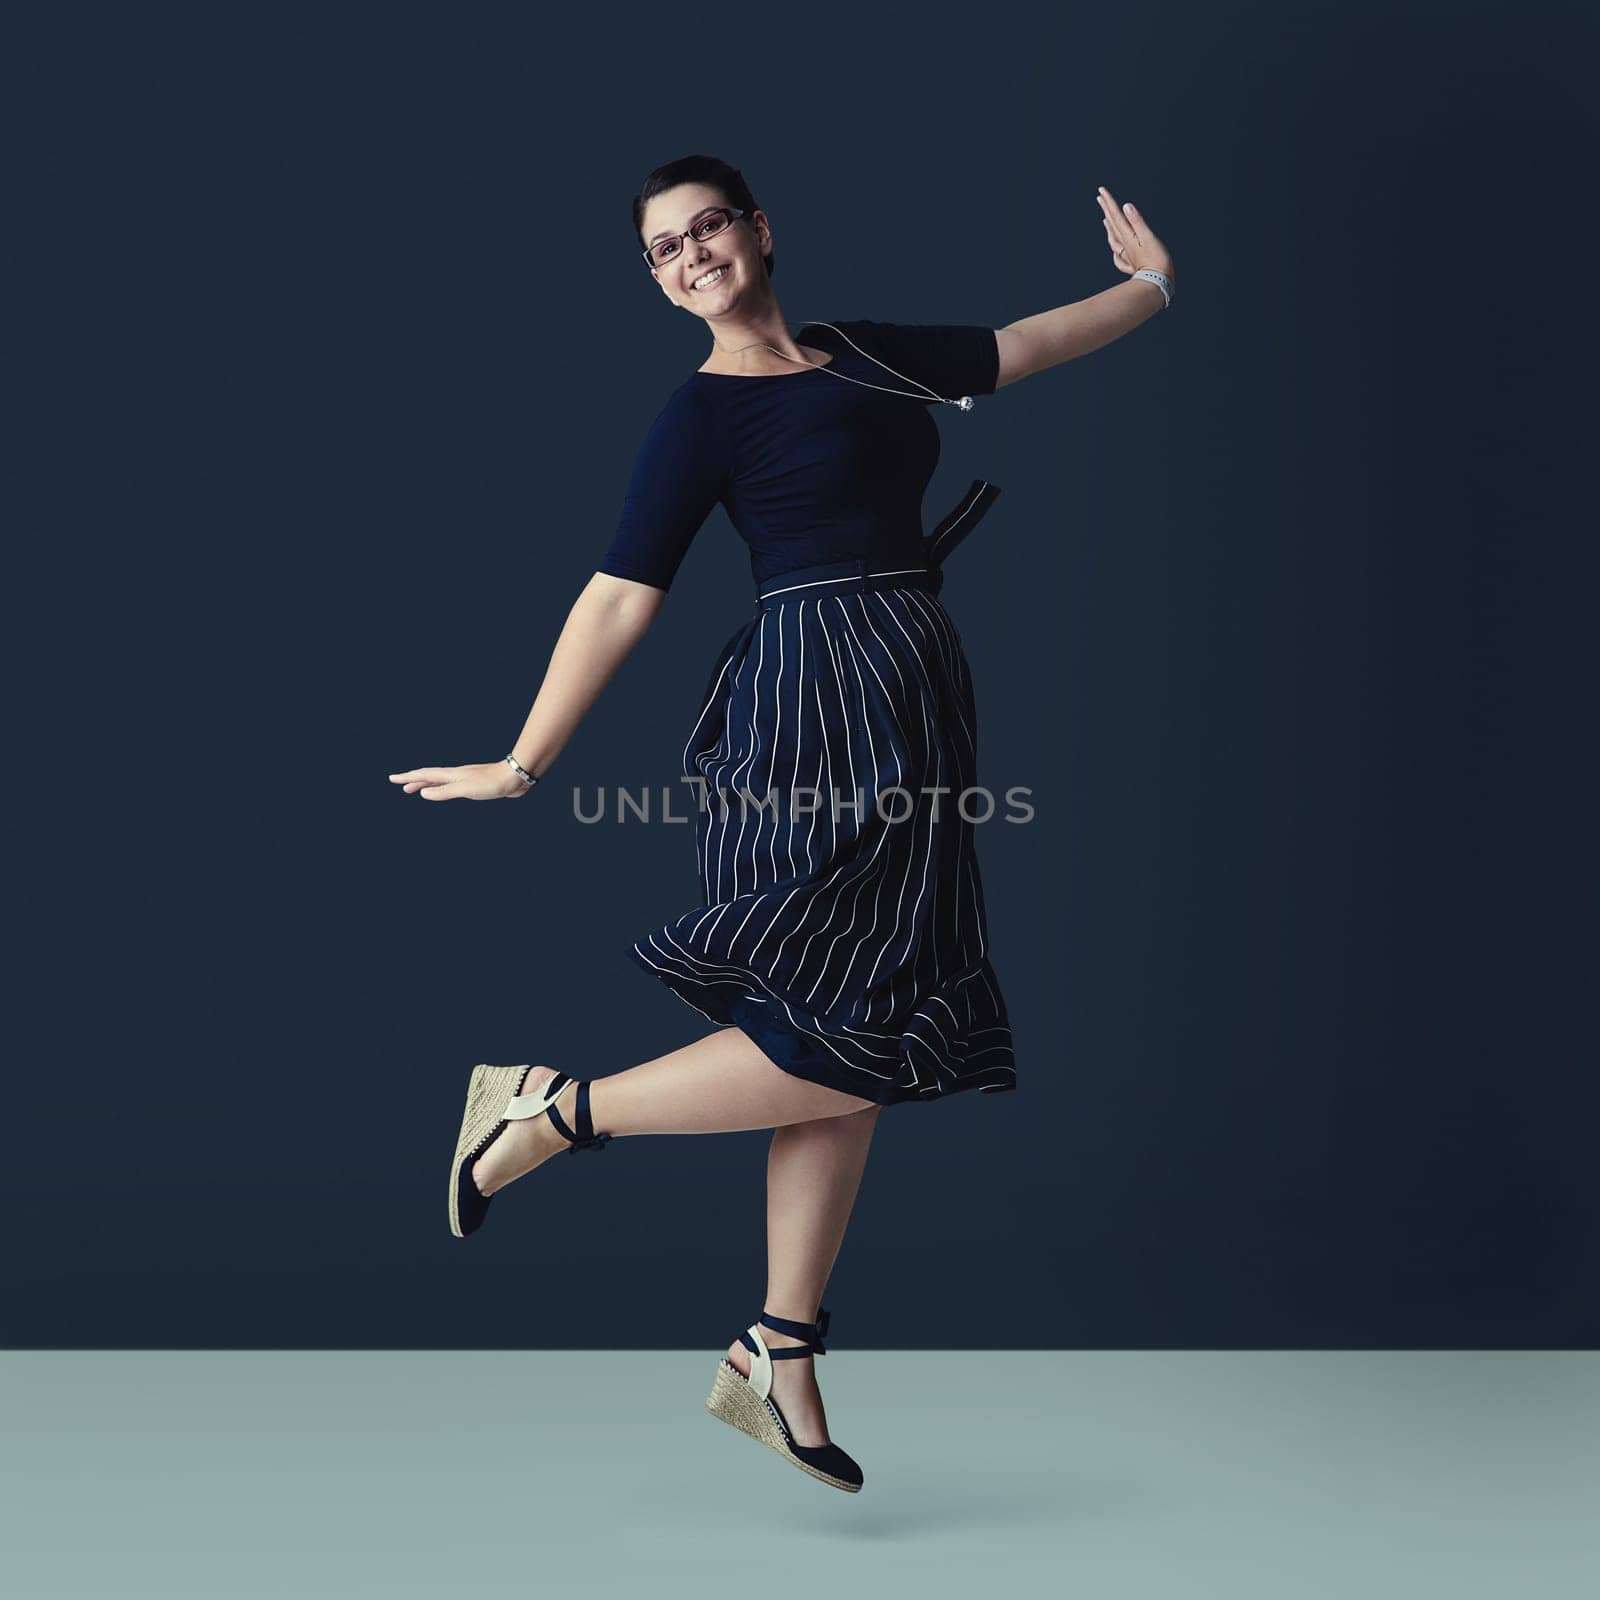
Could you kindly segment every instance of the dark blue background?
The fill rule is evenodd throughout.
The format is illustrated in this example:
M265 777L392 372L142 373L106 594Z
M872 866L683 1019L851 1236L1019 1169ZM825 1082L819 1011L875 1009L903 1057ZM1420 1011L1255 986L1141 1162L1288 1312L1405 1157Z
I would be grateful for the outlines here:
M1136 201L1176 256L1178 302L1124 340L940 419L946 446L929 518L974 476L1005 492L947 572L980 698L984 781L1034 789L1035 821L980 829L994 955L1015 1023L1020 1091L886 1113L829 1293L837 1347L1571 1346L1596 1340L1594 697L1590 174L1593 19L1563 7L1154 5L1113 8L534 14L530 8L85 11L12 41L29 80L12 251L20 260L12 751L14 965L1 1335L10 1346L721 1346L761 1308L766 1134L630 1139L522 1182L471 1241L447 1234L444 1181L470 1065L535 1060L596 1077L689 1042L708 1026L625 960L626 944L698 898L688 827L578 824L570 793L670 784L716 648L749 614L747 555L720 511L701 533L661 615L536 793L516 805L424 804L385 782L403 766L497 759L516 738L567 610L605 548L642 431L708 341L648 280L627 222L630 197L652 165L703 150L742 166L773 223L788 316L1003 324L1115 284L1093 191Z

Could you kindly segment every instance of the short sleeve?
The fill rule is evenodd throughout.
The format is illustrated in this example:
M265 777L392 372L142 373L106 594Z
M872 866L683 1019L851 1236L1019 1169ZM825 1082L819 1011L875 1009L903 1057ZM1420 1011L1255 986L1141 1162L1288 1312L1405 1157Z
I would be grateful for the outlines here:
M903 324L863 321L848 325L851 336L859 339L863 349L883 360L898 373L929 388L945 399L954 399L965 395L994 394L999 368L998 342L993 328L977 325L941 324Z
M667 590L700 527L725 494L728 475L725 431L693 384L676 390L650 425L632 467L618 525L597 570Z

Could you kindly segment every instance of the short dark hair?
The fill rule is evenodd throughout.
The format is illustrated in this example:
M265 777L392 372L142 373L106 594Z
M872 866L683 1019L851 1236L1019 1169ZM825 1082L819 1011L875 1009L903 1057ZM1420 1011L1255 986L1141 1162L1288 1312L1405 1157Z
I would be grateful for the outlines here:
M650 200L667 190L686 183L699 183L717 189L725 203L744 212L747 220L758 208L754 197L740 170L714 157L703 155L689 155L659 166L649 174L632 204L632 221L641 250L648 247L642 233L642 221L645 209ZM775 270L775 250L762 258L769 278Z

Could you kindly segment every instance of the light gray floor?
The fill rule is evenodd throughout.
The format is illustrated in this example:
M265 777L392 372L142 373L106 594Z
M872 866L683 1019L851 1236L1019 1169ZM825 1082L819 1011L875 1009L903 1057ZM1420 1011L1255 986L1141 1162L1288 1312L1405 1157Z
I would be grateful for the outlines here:
M703 1600L909 1596L1009 1600L1012 1595L1293 1597L1592 1596L1600 1589L1600 1359L1586 1353L1259 1352L829 1353L820 1364L832 1435L863 1464L866 1488L852 1497L813 1480L703 1411L716 1353L7 1352L0 1361L0 1587L23 1600L292 1596L695 1595Z

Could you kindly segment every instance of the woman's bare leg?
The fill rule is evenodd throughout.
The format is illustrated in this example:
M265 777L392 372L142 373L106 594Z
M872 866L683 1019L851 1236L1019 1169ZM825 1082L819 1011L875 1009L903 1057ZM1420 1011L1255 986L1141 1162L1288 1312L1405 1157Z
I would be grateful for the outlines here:
M746 1131L839 1117L865 1108L871 1101L798 1078L773 1064L748 1035L736 1027L725 1027L684 1047L631 1068L592 1081L590 1104L596 1129L618 1136L647 1133L704 1133Z
M856 1113L775 1128L771 1142L767 1173L768 1280L762 1310L782 1318L813 1324L854 1205L881 1106L874 1104ZM828 1429L812 1357L779 1359L773 1363L773 1395L800 1445L828 1443ZM735 1338L727 1355L742 1375L749 1376L751 1353ZM805 1342L761 1324L762 1338L772 1347L796 1346Z
M590 1109L596 1131L617 1136L651 1133L705 1133L747 1131L843 1117L873 1106L871 1101L801 1079L776 1067L741 1029L728 1026L679 1049L620 1072L591 1080ZM484 1194L493 1193L568 1146L546 1116L513 1122L474 1165L472 1177ZM524 1083L523 1094L533 1094L554 1075L555 1067L535 1066ZM574 1126L575 1084L558 1097L557 1110L569 1126Z
M761 1311L812 1324L852 1213L881 1105L797 1078L774 1065L742 1030L729 1026L671 1053L591 1082L590 1108L596 1131L614 1134L732 1132L772 1127L767 1176L768 1283ZM568 1146L543 1116L512 1123L473 1167L473 1179L485 1194L491 1194ZM802 1445L826 1444L829 1435L812 1357L773 1362L773 1395ZM735 1339L727 1357L745 1377L750 1373L750 1353ZM530 1071L522 1092L533 1093L554 1074L554 1068L539 1066ZM557 1107L570 1127L574 1123L575 1086L558 1098ZM774 1348L805 1342L763 1326L762 1337Z

